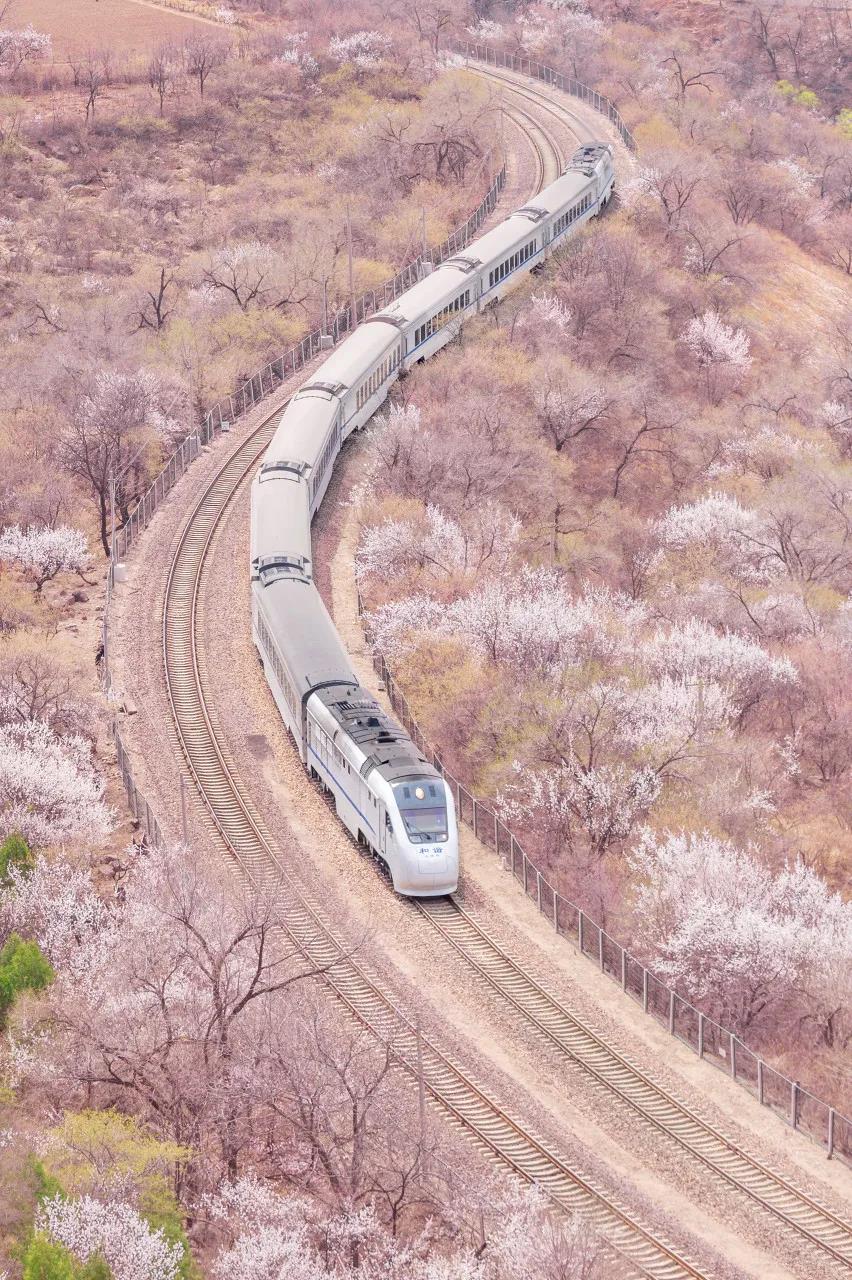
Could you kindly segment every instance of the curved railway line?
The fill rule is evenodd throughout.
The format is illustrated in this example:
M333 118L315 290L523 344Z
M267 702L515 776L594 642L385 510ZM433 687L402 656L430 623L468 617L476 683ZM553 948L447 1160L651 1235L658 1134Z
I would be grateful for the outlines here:
M483 1146L525 1178L535 1182L561 1207L584 1213L605 1238L627 1273L662 1279L708 1275L521 1124L436 1045L422 1038L377 979L347 955L343 940L290 869L240 781L237 768L214 722L197 634L199 596L212 539L229 506L263 455L282 411L281 406L255 429L218 469L188 517L169 568L162 624L166 688L182 750L209 817L229 853L253 882L277 894L281 926L312 964L326 973L327 980L349 1011L384 1040L391 1040L402 1068L416 1077L419 1061L427 1091L455 1122L472 1132ZM790 1182L747 1154L612 1047L527 972L457 899L444 899L413 906L489 985L544 1038L714 1173L841 1265L852 1269L852 1227ZM513 103L505 111L526 134L536 157L536 190L546 183L553 166L563 163L559 147L538 121ZM574 114L490 71L483 73L544 109L562 123Z
M746 1153L605 1041L509 955L505 947L489 935L456 897L442 899L413 901L414 905L480 975L500 993L543 1037L583 1067L597 1082L634 1108L646 1120L675 1141L720 1176L841 1264L852 1269L852 1226L783 1177Z
M534 153L536 162L536 177L533 195L556 179L564 168L564 156L557 144L542 126L526 111L518 107L504 105L504 111L507 117L512 120L526 137Z
M310 963L325 973L327 982L351 1013L393 1048L395 1056L411 1077L421 1072L428 1092L455 1122L473 1133L481 1144L526 1179L537 1184L559 1207L586 1215L622 1263L625 1273L657 1280L707 1280L708 1275L590 1179L572 1167L488 1095L466 1071L419 1033L374 977L347 955L346 946L284 864L280 850L239 782L232 758L218 735L209 710L197 637L198 601L207 554L215 532L231 502L265 451L281 409L246 438L217 472L191 512L173 556L167 580L162 631L167 690L180 743L202 800L226 847L252 883L272 893L280 907L280 925Z

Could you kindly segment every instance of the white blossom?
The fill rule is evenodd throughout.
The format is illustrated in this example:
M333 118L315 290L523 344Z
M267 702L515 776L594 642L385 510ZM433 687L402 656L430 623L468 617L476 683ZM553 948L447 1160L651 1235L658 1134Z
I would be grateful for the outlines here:
M736 633L716 631L700 619L690 618L684 623L658 630L642 643L642 661L650 670L679 680L698 681L717 681L744 696L753 691L771 685L792 685L798 682L798 672L789 658L772 655L755 642Z
M527 307L523 309L518 319L518 325L546 337L564 338L569 334L572 317L570 309L555 295L541 294L533 294Z
M476 39L485 41L494 40L499 40L503 38L505 29L503 25L495 21L482 18L475 25L467 28L468 32Z
M603 588L588 588L580 597L572 597L557 572L523 566L520 570L486 578L469 593L447 604L423 595L404 597L376 610L368 620L375 645L389 658L404 654L430 634L458 639L476 655L522 670L556 673L568 664L611 658L630 647L630 634L644 616L644 606Z
M80 531L66 526L51 527L43 525L24 528L16 524L0 531L0 559L18 565L27 576L31 578L40 592L45 583L61 572L73 572L81 574L89 567L91 560L84 534Z
M521 526L515 517L498 506L485 503L468 517L465 528L434 505L427 505L422 518L402 520L389 519L365 529L356 555L356 572L360 581L369 578L388 582L409 574L415 567L435 578L444 578L470 570L476 572L487 559L492 569L501 569L505 567L517 543Z
M499 797L499 807L506 820L543 816L558 827L578 822L593 841L605 843L611 840L628 836L638 818L646 814L659 795L661 784L659 777L649 766L604 765L598 768L584 768L574 759L543 770L531 768L517 761L513 763L514 779Z
M328 50L330 57L340 64L348 63L360 70L372 69L379 65L390 49L391 41L389 37L378 31L362 30L345 37L335 37L330 40Z
M30 24L20 29L0 28L0 68L9 68L16 71L25 62L48 56L52 48L52 40L48 34L38 31Z
M831 988L843 973L852 973L852 906L831 890L819 876L800 862L776 876L753 854L707 833L656 835L647 829L629 855L630 866L643 879L637 892L637 915L646 947L656 952L656 968L665 976L681 984L692 998L718 997L746 1024L771 1000L788 997L797 984L807 983L817 1001L843 997Z
M766 583L782 571L777 559L766 546L760 518L754 511L745 508L734 498L720 492L712 492L693 502L671 508L654 524L652 532L663 547L678 551L692 549L714 551L722 562L722 566L744 581Z
M109 1267L113 1280L177 1280L184 1250L179 1243L169 1243L160 1228L151 1228L136 1210L121 1201L102 1202L89 1196L69 1200L57 1195L44 1201L37 1212L35 1227L66 1248L82 1263L94 1256L101 1255Z
M715 681L707 680L701 682L664 677L623 695L619 700L617 738L630 749L657 747L666 744L684 744L700 733L705 736L716 732L728 725L739 713L739 708L732 700L730 693Z
M681 335L681 339L692 353L700 366L726 365L734 370L743 371L750 366L752 359L749 353L750 341L745 331L726 325L717 311L707 310L702 316L692 318Z
M768 424L763 424L757 432L740 432L722 443L719 455L707 472L712 477L728 474L745 474L752 473L766 479L789 470L796 458L806 452L813 452L813 447L786 432L780 431Z
M10 885L3 891L3 911L10 928L27 937L32 937L56 968L73 972L86 968L92 947L108 928L108 911L96 891L88 868L75 867L63 859L40 856L31 870L10 869Z
M215 1194L204 1198L203 1206L211 1220L236 1226L241 1229L265 1226L272 1226L285 1231L292 1231L305 1223L311 1216L311 1205L309 1201L296 1195L283 1195L253 1175L247 1174L232 1182L224 1182Z
M823 403L819 416L824 426L831 431L836 432L844 443L848 444L852 439L852 406L840 401L832 400Z
M100 838L110 829L111 813L103 801L104 785L94 769L88 744L81 737L55 734L43 721L29 721L0 725L0 838L17 831L33 846L46 845L74 837Z

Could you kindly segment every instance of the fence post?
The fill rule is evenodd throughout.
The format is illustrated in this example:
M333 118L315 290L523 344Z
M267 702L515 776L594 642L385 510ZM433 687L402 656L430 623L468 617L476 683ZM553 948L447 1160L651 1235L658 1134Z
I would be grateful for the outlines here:
M732 1034L729 1038L730 1042L730 1073L733 1079L736 1080L737 1071L736 1039Z
M523 854L523 887L526 895L528 888L528 860L526 854Z
M764 1064L762 1059L758 1059L757 1066L757 1092L758 1100L760 1105L764 1105Z
M827 1158L832 1159L834 1148L835 1122L835 1112L834 1108L829 1108L828 1119L827 1148Z
M699 1011L698 1018L698 1046L697 1050L699 1058L703 1060L704 1054L704 1014Z
M602 972L604 969L604 933L601 927L598 925L598 931L599 943L598 947L599 957L599 966Z
M542 910L542 890L541 888L542 882L541 872L537 868L536 872L537 878L537 904L539 912Z
M643 969L642 998L643 1010L647 1015L649 1008L649 984L648 980L649 976L648 971L644 966Z
M669 1006L668 1025L669 1033L673 1035L675 1028L675 1022L676 1010L675 1003L676 997L675 993L672 989L669 994Z
M798 1082L792 1080L791 1085L790 1116L790 1122L793 1129L797 1128L798 1120L798 1091L799 1087Z
M559 897L558 892L554 887L553 892L553 920L555 931L558 933L559 928L558 923L558 899Z
M478 837L477 826L477 801L475 797L472 797L472 824L474 836Z
M623 946L621 949L621 981L622 989L626 992L628 984L628 973L627 954L626 950Z
M580 910L578 916L578 938L579 948L582 954L584 950L584 914L582 910Z

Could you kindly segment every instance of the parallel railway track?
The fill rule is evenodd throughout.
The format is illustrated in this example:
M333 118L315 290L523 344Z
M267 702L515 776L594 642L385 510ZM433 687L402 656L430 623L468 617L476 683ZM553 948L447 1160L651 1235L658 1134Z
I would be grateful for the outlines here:
M202 660L197 643L198 600L206 559L214 533L228 506L262 456L281 413L280 407L240 445L216 474L192 512L171 563L163 615L163 648L167 687L178 735L189 767L210 818L225 846L253 882L279 893L282 927L317 968L327 970L328 981L350 1012L384 1039L392 1038L399 1061L409 1074L416 1072L419 1053L427 1089L454 1121L470 1130L484 1147L544 1190L563 1208L584 1213L602 1234L628 1273L662 1279L707 1274L531 1133L435 1045L425 1042L375 978L346 956L343 942L292 874L238 779L238 772L216 728L208 706ZM419 907L431 924L528 1023L612 1092L728 1183L845 1267L852 1268L852 1228L840 1218L738 1148L609 1045L527 973L457 900L442 900ZM528 135L537 157L537 190L548 180L548 168L562 163L560 151L539 123L514 106L510 112Z
M464 958L540 1035L588 1072L597 1083L636 1110L646 1121L665 1134L726 1181L845 1267L852 1269L852 1225L743 1150L650 1077L582 1021L581 1017L545 988L509 954L506 948L489 934L457 898L417 901L414 906Z
M613 1196L555 1152L495 1100L461 1067L418 1031L374 977L347 955L345 944L292 873L237 776L234 761L217 733L210 713L197 639L199 597L206 560L215 531L231 502L265 450L281 410L246 439L224 463L193 508L173 556L166 587L162 631L166 683L177 732L189 768L208 813L225 846L252 883L275 894L281 927L312 965L325 972L326 980L349 1011L386 1043L392 1043L395 1056L410 1077L421 1073L430 1096L486 1149L568 1211L583 1213L605 1240L622 1274L657 1280L707 1279L708 1273L647 1226Z
M536 174L534 194L557 179L564 169L564 158L560 149L547 132L526 110L513 106L504 106L505 113L520 129L526 137L534 153L536 161Z

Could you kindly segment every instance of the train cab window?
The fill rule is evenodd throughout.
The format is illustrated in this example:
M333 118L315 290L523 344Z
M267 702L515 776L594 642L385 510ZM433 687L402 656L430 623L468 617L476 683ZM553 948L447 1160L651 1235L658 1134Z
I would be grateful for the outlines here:
M408 838L414 843L445 841L448 837L448 823L444 787L435 778L408 780L393 784L393 789Z

